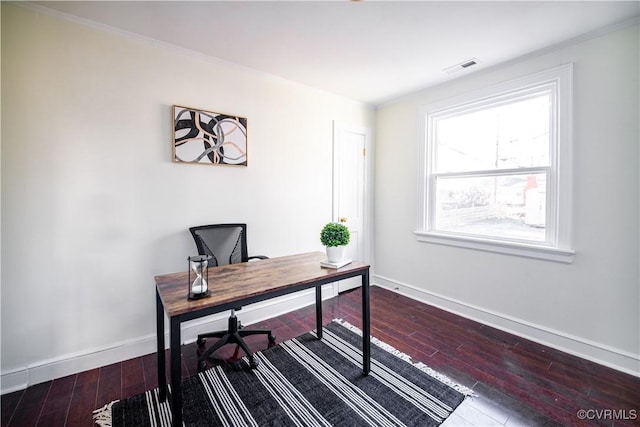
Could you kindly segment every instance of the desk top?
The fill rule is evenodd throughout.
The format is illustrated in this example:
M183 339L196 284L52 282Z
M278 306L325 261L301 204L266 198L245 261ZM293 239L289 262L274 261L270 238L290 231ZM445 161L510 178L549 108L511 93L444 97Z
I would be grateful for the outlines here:
M208 288L212 294L204 298L195 300L187 299L188 285L188 272L182 272L156 276L155 281L157 289L167 315L171 317L203 309L233 304L240 306L259 300L263 295L267 298L292 292L299 288L300 290L323 281L329 282L360 274L369 269L370 265L355 261L339 269L321 268L320 262L326 260L326 255L321 252L307 253L209 268Z

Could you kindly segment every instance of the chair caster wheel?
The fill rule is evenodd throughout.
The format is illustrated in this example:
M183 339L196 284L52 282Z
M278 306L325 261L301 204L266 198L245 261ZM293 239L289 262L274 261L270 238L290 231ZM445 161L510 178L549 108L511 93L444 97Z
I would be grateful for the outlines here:
M269 344L275 344L276 340L275 336L274 336L271 334L268 335L268 340Z
M204 347L206 343L206 339L204 338L198 338L196 343L198 347Z
M198 367L197 365L198 372L202 372L206 370L207 365L205 361L200 361L202 362L198 362Z
M256 369L258 367L259 363L259 361L253 357L252 356L249 360L249 364L252 369Z

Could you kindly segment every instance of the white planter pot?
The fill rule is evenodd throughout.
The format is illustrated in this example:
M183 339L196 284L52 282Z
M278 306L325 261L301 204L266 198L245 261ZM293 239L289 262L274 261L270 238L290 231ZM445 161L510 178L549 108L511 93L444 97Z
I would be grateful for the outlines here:
M344 257L345 250L345 246L339 246L335 247L326 247L326 250L328 261L333 263L337 263L343 261Z

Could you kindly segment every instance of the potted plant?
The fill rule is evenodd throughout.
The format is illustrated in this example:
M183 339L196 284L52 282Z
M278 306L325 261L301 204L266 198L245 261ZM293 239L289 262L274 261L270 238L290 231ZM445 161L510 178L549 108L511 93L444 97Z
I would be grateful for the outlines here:
M320 241L326 248L328 262L335 263L341 262L344 258L344 249L350 240L350 234L349 230L345 225L338 223L328 223L323 228L320 235Z

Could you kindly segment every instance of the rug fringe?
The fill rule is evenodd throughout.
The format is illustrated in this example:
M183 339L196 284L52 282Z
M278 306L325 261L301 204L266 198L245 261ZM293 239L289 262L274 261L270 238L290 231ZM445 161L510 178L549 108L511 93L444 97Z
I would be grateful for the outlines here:
M101 427L112 427L112 406L120 400L115 400L105 405L101 408L97 409L93 411L93 417L94 423Z
M422 362L414 362L410 356L396 349L392 346L372 336L371 337L371 342L388 352L402 359L433 378L434 378L468 397L478 397L472 389L455 382L445 375L438 372ZM361 336L363 331L359 328L340 318L334 318L333 321L353 332Z

